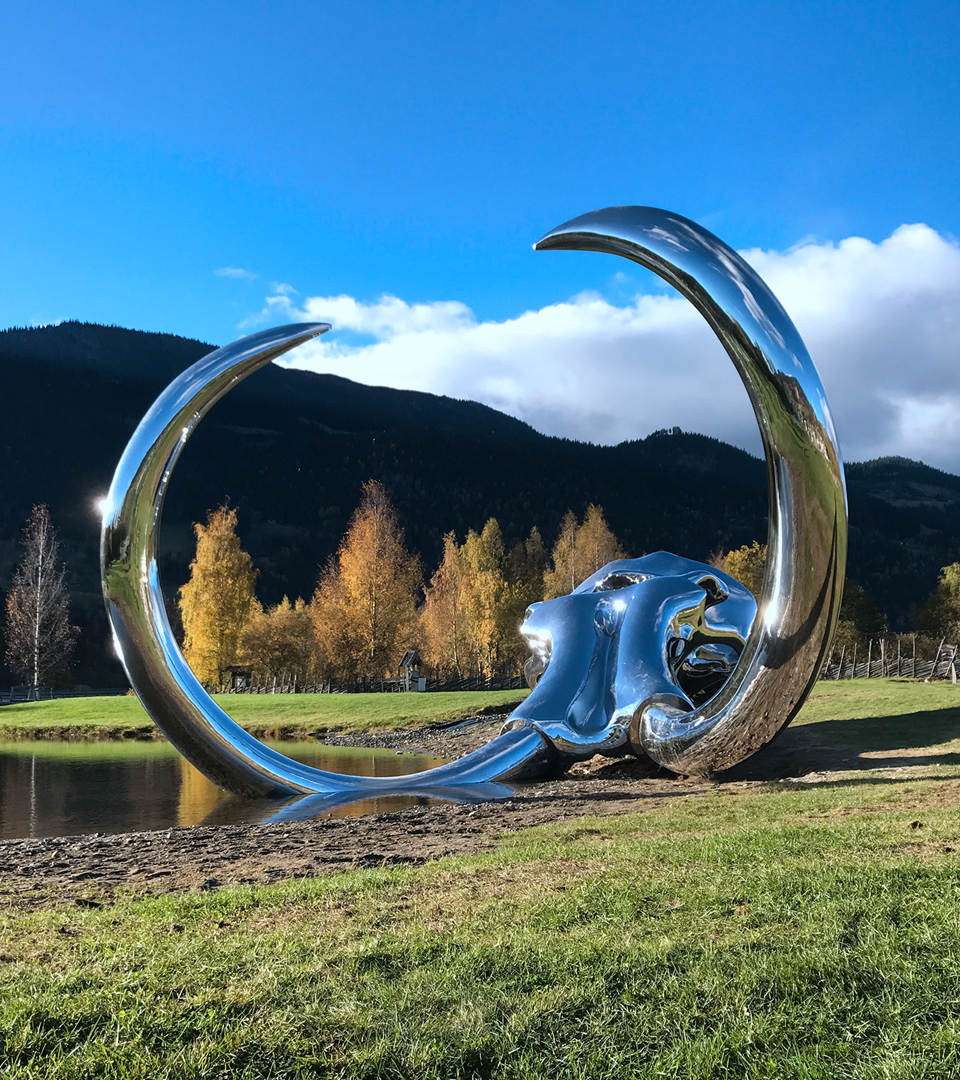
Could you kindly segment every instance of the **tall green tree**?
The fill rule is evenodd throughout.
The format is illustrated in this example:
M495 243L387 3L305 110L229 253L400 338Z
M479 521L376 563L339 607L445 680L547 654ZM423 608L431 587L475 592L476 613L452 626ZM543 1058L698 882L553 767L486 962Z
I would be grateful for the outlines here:
M184 656L199 681L206 686L219 691L226 688L228 669L236 663L241 634L254 606L256 573L250 556L243 548L237 532L237 511L224 505L208 513L206 524L195 523L196 552L190 567L190 576L179 592L180 608L184 631Z

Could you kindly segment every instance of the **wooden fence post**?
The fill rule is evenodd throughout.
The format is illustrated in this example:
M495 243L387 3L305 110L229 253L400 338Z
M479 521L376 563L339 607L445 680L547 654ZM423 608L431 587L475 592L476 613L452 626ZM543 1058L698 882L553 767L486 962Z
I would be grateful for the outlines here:
M873 638L869 639L868 648L867 673L867 678L871 677L872 649L872 639Z
M941 638L933 665L929 677L924 681L929 682L934 678L935 678L937 665L939 658L945 639L946 638Z
M856 678L856 671L857 653L858 643L856 640L854 644L853 661L851 674L851 678Z

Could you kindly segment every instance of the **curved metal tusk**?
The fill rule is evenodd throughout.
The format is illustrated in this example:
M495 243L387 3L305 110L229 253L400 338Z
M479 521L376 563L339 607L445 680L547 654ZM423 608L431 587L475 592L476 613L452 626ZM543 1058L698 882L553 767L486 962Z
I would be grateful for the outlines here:
M844 580L847 540L847 506L841 455L821 380L794 325L765 283L739 255L707 230L679 215L648 207L613 207L580 216L546 234L534 249L588 250L620 255L655 271L695 305L719 338L745 385L757 417L766 457L769 486L768 556L758 615L734 673L716 697L689 713L670 702L649 701L634 719L632 741L653 759L677 772L705 773L731 767L770 741L796 714L820 672L836 624Z
M356 796L517 778L546 766L551 755L545 739L530 726L510 731L455 762L409 776L373 778L328 772L299 763L265 746L242 729L207 694L186 663L176 643L165 610L156 560L157 539L163 502L170 476L185 442L212 405L247 376L293 348L331 329L327 323L285 326L252 335L205 356L170 383L147 412L131 438L117 466L104 508L101 541L101 572L104 597L117 648L131 685L158 727L187 759L220 786L242 795L284 795L355 792Z

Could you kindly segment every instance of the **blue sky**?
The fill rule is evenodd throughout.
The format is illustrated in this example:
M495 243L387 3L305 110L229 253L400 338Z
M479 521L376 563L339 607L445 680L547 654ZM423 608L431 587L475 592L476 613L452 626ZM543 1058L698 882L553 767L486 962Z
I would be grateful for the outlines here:
M925 224L917 266L951 256L960 227L957 187L960 123L960 4L824 4L617 3L605 4L168 3L152 6L95 2L6 5L0 15L0 161L0 326L79 318L184 334L223 344L274 313L316 312L312 300L347 296L369 306L388 293L408 305L463 304L474 323L501 323L592 291L619 310L656 288L636 268L594 256L531 253L530 246L544 231L576 214L616 202L660 205L696 218L737 248L784 254L805 242L831 250L852 236L881 246L903 225ZM412 385L477 396L522 413L509 393L499 396L466 369L441 380L412 378ZM397 336L355 318L351 341L379 343ZM531 413L538 426L579 433L575 418ZM933 304L942 324L957 297L952 285ZM363 353L341 354L341 369L362 368ZM899 413L888 448L912 448L895 437L906 421Z

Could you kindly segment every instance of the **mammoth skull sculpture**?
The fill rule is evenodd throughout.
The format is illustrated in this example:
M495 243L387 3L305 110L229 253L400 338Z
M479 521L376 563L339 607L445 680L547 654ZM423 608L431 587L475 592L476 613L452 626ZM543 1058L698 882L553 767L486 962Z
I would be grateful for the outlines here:
M326 323L289 326L257 333L207 355L177 377L152 405L132 436L117 466L103 510L101 569L104 597L115 640L131 684L157 725L191 762L221 786L242 795L347 797L404 791L426 794L539 774L593 753L640 752L680 773L719 771L740 762L773 738L795 715L817 677L836 623L843 583L847 534L846 497L838 443L819 375L787 313L745 259L699 225L679 215L647 207L615 207L578 217L547 234L535 247L615 253L653 270L691 301L714 330L744 383L758 420L766 458L770 498L767 566L757 602L739 583L712 568L664 553L610 563L564 597L531 607L522 629L534 653L528 672L537 685L500 734L484 747L442 767L409 776L378 779L326 772L289 759L245 733L208 695L185 663L167 618L157 565L157 536L167 483L186 440L212 405L244 378L296 346L330 330Z
M559 754L572 759L632 750L643 754L647 710L662 704L690 712L716 694L732 673L744 647L756 613L755 597L740 582L712 567L661 551L638 559L613 561L586 579L570 594L530 606L520 630L532 652L525 671L533 692L513 713L507 729L526 724L536 728Z

